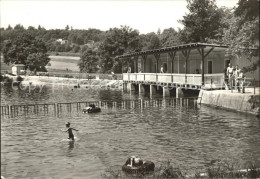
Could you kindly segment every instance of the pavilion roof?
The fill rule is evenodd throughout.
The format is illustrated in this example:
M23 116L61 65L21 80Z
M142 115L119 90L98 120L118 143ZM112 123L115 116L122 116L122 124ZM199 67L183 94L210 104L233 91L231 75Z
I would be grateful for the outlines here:
M117 56L117 58L134 57L132 56L146 55L158 53L168 52L173 51L177 51L191 49L211 47L228 48L228 46L224 45L215 44L199 43L190 43L192 44L177 45L179 46L166 47L158 49L155 49L143 51L130 53L127 53L123 55Z

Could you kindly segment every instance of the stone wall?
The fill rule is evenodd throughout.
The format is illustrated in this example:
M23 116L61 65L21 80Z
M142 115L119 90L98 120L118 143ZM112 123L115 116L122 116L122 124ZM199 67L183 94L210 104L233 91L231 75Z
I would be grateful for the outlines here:
M254 114L258 114L259 113L260 103L260 96L259 94L245 93L241 94L236 92L232 93L229 91L221 90L211 91L201 90L199 95L198 102L198 103L211 105L214 106L221 107L238 111L243 112Z

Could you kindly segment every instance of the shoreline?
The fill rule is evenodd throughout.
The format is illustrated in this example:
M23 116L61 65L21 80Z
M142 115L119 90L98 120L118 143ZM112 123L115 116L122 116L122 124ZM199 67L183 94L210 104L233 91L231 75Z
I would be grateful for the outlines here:
M52 84L74 86L75 88L80 87L87 88L93 86L91 87L110 88L123 88L123 80L118 80L98 79L82 79L70 78L56 77L36 76L23 76L21 77L25 79L21 82L23 86L24 85L37 85Z

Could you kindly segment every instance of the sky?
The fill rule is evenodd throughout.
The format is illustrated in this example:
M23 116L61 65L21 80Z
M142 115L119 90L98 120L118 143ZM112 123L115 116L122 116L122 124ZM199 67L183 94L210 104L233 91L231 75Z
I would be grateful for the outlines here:
M176 29L184 27L178 22L186 13L188 13L186 0L168 0L170 1L162 0L161 1L155 0L145 0L141 1L127 0L102 1L100 0L96 1L92 0L66 0L68 1L58 0L0 0L0 8L1 17L0 26L6 28L9 24L13 27L17 24L22 24L26 29L29 25L37 28L39 24L47 29L65 29L66 25L72 26L75 29L83 29L94 28L102 30L108 30L109 28L120 27L120 25L126 25L138 30L141 33L145 34L151 32L157 32L159 28L161 31L171 27ZM217 0L216 2L218 6L224 6L231 8L237 5L238 0Z

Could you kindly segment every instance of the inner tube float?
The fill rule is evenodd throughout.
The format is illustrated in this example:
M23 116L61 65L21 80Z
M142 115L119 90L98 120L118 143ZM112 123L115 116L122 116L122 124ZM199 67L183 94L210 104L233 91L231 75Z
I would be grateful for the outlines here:
M96 108L94 104L90 104L92 105L88 105L90 106L85 108L81 111L84 113L94 113L101 112L101 108L97 107Z
M131 174L135 174L147 172L151 172L154 171L155 165L152 161L146 161L139 159L141 158L132 157L130 158L128 158L126 162L122 167L122 170L126 173Z

